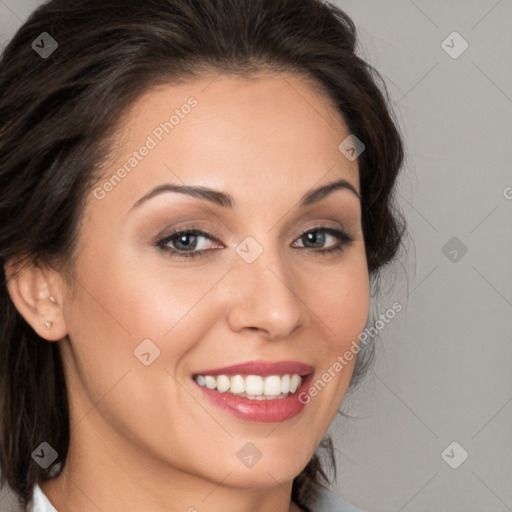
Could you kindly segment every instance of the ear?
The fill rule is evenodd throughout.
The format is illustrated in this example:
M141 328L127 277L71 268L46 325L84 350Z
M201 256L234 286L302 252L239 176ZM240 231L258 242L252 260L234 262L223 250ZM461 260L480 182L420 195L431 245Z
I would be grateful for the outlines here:
M49 341L58 341L67 335L63 312L63 282L61 276L56 270L29 264L19 267L11 259L4 266L7 282L8 291L15 306L18 311L39 336Z

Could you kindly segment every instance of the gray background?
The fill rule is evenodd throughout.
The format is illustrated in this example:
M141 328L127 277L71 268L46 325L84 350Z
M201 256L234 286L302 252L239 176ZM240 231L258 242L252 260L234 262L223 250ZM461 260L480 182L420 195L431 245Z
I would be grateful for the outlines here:
M335 2L353 18L360 36L359 54L375 66L385 79L406 144L407 158L396 195L409 227L408 250L389 273L393 287L374 304L375 310L383 313L397 300L405 307L381 332L377 362L363 384L346 398L342 409L356 418L336 420L331 426L338 464L338 484L333 490L366 511L504 512L512 510L512 331L512 187L512 98L512 0L419 0L365 1L349 0ZM0 49L40 1L32 0L0 0ZM469 45L466 51L454 59L445 50L447 44L454 53L462 48L460 40L447 37L456 30ZM455 470L440 456L453 441L459 443L444 456L455 466L465 449L469 457Z

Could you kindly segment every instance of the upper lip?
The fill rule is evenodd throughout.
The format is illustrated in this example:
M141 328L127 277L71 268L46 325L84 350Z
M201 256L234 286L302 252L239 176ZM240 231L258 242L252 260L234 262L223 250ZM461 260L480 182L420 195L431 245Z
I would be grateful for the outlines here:
M194 375L212 376L225 375L250 374L264 376L276 375L295 374L302 376L306 376L314 372L313 367L305 363L294 361L280 361L276 362L252 361L226 367L213 369L208 369L194 373Z

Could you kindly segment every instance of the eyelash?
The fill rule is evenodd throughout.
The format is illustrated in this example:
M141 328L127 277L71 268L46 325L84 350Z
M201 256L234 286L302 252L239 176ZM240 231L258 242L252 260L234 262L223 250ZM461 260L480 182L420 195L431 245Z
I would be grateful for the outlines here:
M154 244L164 251L180 259L193 259L198 258L212 249L208 249L189 251L178 250L169 248L166 244L178 238L179 236L184 234L204 237L215 242L219 242L216 238L208 234L197 228L190 227L177 230ZM323 232L331 235L338 239L339 243L334 247L327 249L323 249L305 248L305 250L314 252L324 256L331 253L340 252L351 245L356 239L344 231L325 226L311 228L301 233L297 239L300 239L310 233Z

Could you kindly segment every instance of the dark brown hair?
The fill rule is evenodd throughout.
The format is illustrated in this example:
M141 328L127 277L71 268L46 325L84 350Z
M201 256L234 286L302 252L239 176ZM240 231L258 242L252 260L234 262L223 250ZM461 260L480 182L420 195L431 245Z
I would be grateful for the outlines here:
M247 76L260 71L297 73L317 85L340 113L350 131L367 147L358 159L362 202L362 221L369 273L373 277L396 256L406 226L393 201L394 184L403 160L403 146L384 82L378 72L356 54L356 30L350 18L339 8L319 0L151 0L127 2L123 0L53 0L39 7L16 33L3 52L0 63L0 259L2 267L10 260L57 265L65 271L71 267L85 200L113 144L120 117L143 94L155 85L177 83L213 73ZM43 469L32 460L31 453L44 440L57 450L62 467L67 455L69 440L69 420L65 378L57 343L49 343L39 337L18 312L8 294L5 275L0 287L0 443L1 485L7 482L25 508L36 483L55 476L51 468ZM330 482L316 453L293 483L292 500L306 510L318 487ZM31 45L45 31L58 42L58 47L48 58L42 58ZM373 350L372 343L359 352L351 384L355 385L367 369ZM336 474L332 440L326 437L320 445L327 448Z

